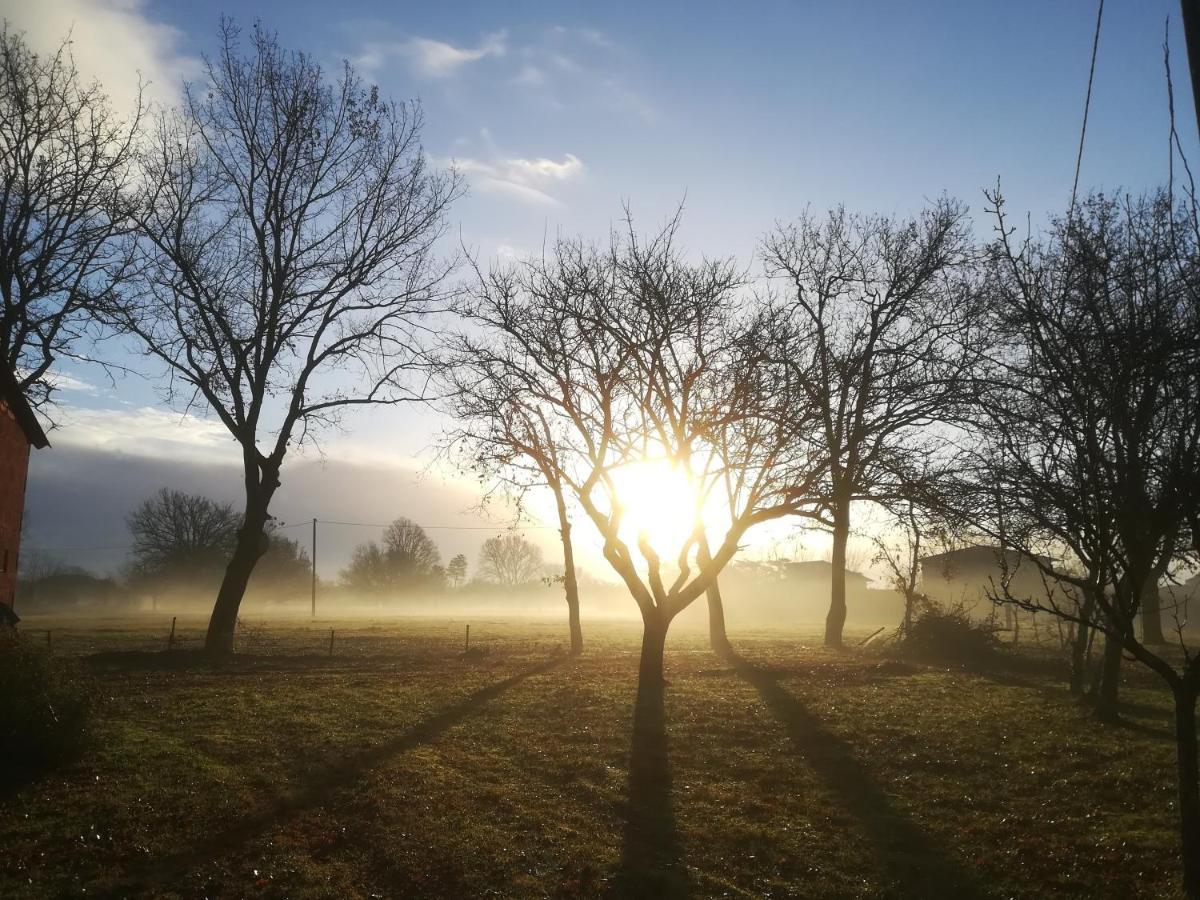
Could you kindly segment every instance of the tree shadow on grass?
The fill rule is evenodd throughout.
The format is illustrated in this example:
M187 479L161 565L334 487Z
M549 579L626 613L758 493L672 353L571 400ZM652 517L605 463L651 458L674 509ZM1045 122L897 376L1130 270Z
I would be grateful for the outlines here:
M735 671L755 687L769 709L784 726L798 753L830 790L832 797L857 820L863 832L872 845L883 875L890 883L892 896L920 898L984 898L989 896L976 874L968 870L939 846L899 809L854 756L852 745L830 732L796 697L779 685L779 673L757 666L731 651L729 658Z
M1149 738L1162 741L1175 741L1171 707L1118 699L1118 719L1102 720L1090 715L1093 700L1089 695L1071 695L1066 678L1054 682L1022 676L1011 671L988 668L979 668L966 671L993 684L1036 692L1047 700L1059 703L1068 709L1072 707L1079 709L1093 720L1115 728L1122 728Z
M666 900L682 900L690 895L690 883L682 859L682 851L671 802L671 778L665 722L664 687L663 683L651 684L640 681L638 688L634 714L625 826L619 870L609 888L608 895L614 898L662 898Z
M237 850L258 835L281 823L294 814L328 803L338 791L356 783L370 771L394 757L431 742L491 701L527 679L547 672L562 664L566 658L560 657L541 663L481 689L459 702L391 739L359 753L350 755L331 767L315 772L295 789L276 795L258 812L234 823L180 852L151 861L118 884L97 892L99 896L128 896L134 892L175 885L194 867Z

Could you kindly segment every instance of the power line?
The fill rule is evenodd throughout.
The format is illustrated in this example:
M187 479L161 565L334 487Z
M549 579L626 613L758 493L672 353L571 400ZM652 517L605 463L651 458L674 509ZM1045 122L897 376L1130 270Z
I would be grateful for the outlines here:
M78 552L101 551L132 551L133 545L121 545L71 546L49 547L27 547L24 552ZM425 530L480 531L506 531L511 526L499 525L417 525ZM332 525L352 527L387 528L392 523L376 523L354 522L318 519L317 523L323 525ZM311 526L311 519L297 523L277 525L275 529L280 530ZM559 530L555 525L530 525L522 525L518 530Z
M1073 215L1075 207L1081 170L1082 157L1084 146L1098 50L1104 4L1104 0L1099 0L1091 58L1081 131L1076 160L1069 215Z
M133 545L113 545L109 546L78 546L56 547L30 547L24 548L24 553L39 552L67 552L131 550Z
M452 530L475 531L493 531L506 530L511 526L499 525L480 525L476 526L464 525L422 525L418 523L413 523L425 530ZM324 524L357 527L388 528L391 523L370 523L327 520L318 520L318 524ZM558 530L556 526L544 525L523 525L520 530Z

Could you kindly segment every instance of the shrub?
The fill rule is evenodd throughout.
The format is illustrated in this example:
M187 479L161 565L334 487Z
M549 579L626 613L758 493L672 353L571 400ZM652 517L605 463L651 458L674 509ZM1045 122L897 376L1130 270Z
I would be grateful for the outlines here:
M75 662L54 657L45 649L12 628L0 628L0 757L6 770L0 776L17 776L67 759L77 754L86 743L93 704L93 690L90 681Z
M961 608L945 609L930 606L921 610L912 623L902 645L905 651L914 656L942 662L968 663L986 660L994 654L998 646L998 642L993 624L975 621Z

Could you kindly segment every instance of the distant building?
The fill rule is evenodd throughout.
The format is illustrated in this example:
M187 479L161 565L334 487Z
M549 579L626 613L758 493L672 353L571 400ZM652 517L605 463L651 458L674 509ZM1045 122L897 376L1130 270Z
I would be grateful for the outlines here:
M18 559L30 447L43 448L49 445L46 435L21 390L14 375L4 363L0 363L0 603L11 611L14 604Z
M991 597L1003 590L1002 585L1007 581L1007 591L1012 597L1044 602L1048 596L1047 587L1037 558L1011 550L1003 550L996 546L978 545L922 557L920 561L921 590L928 598L944 606L960 605L969 610L982 606L989 614L992 609ZM1011 607L1006 607L1006 624L1012 626Z
M822 591L827 594L831 589L833 566L831 562L822 560L783 562L780 567L785 581L807 588L811 587ZM861 573L847 569L845 574L847 595L858 594L866 591L869 579Z

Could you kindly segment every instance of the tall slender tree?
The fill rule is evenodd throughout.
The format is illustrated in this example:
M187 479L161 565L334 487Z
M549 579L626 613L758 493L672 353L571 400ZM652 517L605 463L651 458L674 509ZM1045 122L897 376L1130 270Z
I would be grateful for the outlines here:
M170 399L204 406L226 426L241 450L245 504L237 540L216 600L205 644L210 653L231 653L237 612L253 567L266 548L264 529L288 451L352 405L401 403L422 397L411 377L421 364L422 320L445 296L449 264L439 263L433 247L444 230L446 209L462 189L457 174L430 169L420 144L422 115L416 103L392 104L362 82L347 63L332 82L309 55L283 50L274 35L256 25L243 56L239 29L224 21L219 56L207 62L204 83L187 86L182 107L160 116L140 157L142 189L134 208L139 292L114 321L141 339L147 353L168 367Z
M485 501L496 491L503 491L521 512L530 492L544 486L553 498L562 549L564 570L563 582L572 655L581 654L583 647L580 601L567 488L560 474L559 450L544 417L539 414L537 394L510 358L486 351L476 336L463 334L454 339L440 367L445 397L443 404L450 425L441 433L442 449L461 466L476 473L485 485Z
M829 467L816 520L832 534L832 586L825 631L825 644L840 647L846 615L846 555L854 503L903 501L913 488L913 478L938 451L938 429L959 419L974 398L972 370L987 342L980 302L970 277L976 257L964 206L944 198L908 221L852 214L838 207L823 220L808 215L767 235L760 247L766 274L783 288L776 307L792 323L784 361L803 395L800 416L816 409Z

